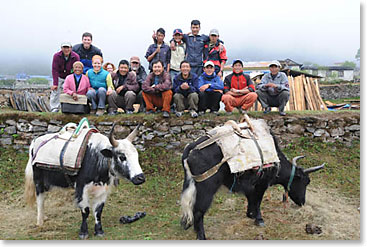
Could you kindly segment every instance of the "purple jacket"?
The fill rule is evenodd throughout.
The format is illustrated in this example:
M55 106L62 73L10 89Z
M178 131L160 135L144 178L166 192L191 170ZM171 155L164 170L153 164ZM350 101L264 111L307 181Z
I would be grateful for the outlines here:
M65 79L68 75L72 74L73 63L77 61L80 61L80 58L78 54L72 51L71 52L69 59L65 62L65 61L62 50L58 52L53 55L52 68L53 85L58 86L59 82L58 79L59 77L63 79Z
M154 87L151 86L154 84L155 79L155 75L153 72L149 74L144 82L143 81L142 88L143 92L148 93L160 93L160 92L169 90L172 88L172 84L170 76L170 74L166 72L163 72L163 73L159 75L159 83Z

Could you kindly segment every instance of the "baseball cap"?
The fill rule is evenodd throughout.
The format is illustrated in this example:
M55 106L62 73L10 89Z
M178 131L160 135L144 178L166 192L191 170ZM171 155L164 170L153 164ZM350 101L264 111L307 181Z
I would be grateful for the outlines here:
M208 61L204 64L204 68L211 65L213 67L214 67L214 63L212 61Z
M173 35L177 34L181 34L182 36L183 33L181 29L176 29L173 31Z
M138 56L132 56L130 59L130 63L135 62L140 63L140 60Z
M237 63L241 63L242 67L243 65L243 63L241 59L235 59L234 61L233 59L232 66L232 67Z
M217 29L214 29L210 30L209 36L210 35L214 35L219 36L219 31Z
M269 64L269 67L273 66L271 65L276 65L277 67L281 67L280 63L278 62L280 61L274 60Z
M69 42L62 42L61 45L61 47L72 47L71 43Z

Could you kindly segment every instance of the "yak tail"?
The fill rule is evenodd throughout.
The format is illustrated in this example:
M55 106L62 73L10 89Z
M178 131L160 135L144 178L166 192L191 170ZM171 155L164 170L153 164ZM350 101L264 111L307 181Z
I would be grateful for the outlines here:
M34 181L33 176L32 158L33 140L32 142L29 149L29 158L25 171L25 186L24 197L26 202L28 206L32 206L35 202L36 198L36 194Z
M183 159L183 163L185 171L185 176L184 187L181 196L181 211L182 215L181 220L181 226L186 230L192 226L193 224L193 208L195 204L196 196L197 191L196 190L195 182L192 177L192 175L187 162L187 159Z

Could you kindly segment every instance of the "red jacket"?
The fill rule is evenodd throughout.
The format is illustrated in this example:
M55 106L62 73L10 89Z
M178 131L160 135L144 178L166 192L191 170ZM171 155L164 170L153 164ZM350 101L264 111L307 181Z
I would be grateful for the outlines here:
M245 88L248 87L249 91L254 92L255 92L255 88L254 84L250 78L250 76L246 74L245 75L242 71L239 73L238 74L233 71L234 72L227 76L226 75L224 82L224 93L228 92L232 88L240 90Z

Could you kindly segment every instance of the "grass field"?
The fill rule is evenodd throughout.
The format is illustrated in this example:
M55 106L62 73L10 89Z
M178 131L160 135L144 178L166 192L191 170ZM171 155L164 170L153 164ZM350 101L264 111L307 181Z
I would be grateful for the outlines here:
M307 138L300 138L286 145L284 152L290 159L297 155L306 155L306 158L299 161L299 165L306 168L326 162L326 169L311 175L311 183L308 187L305 207L298 207L292 202L285 208L281 201L283 189L276 185L269 190L270 198L266 195L262 204L262 211L266 226L262 228L255 226L252 219L246 218L246 198L238 194L230 194L224 187L216 194L211 208L206 215L204 222L208 239L254 239L260 236L264 239L313 239L317 240L360 239L360 217L358 209L360 204L360 144L356 142L350 148L339 144L327 144ZM147 180L143 185L135 186L126 180L120 180L120 184L115 188L107 200L102 219L105 236L99 239L93 236L94 223L93 217L89 216L89 239L171 240L195 239L196 235L191 227L187 232L180 227L180 219L179 202L183 179L183 172L180 161L182 150L167 151L163 148L155 147L140 153L140 161ZM1 212L0 239L50 239L67 240L77 239L81 220L80 211L73 204L73 190L54 190L48 194L45 204L45 211L47 219L42 227L36 227L36 207L30 208L26 207L23 198L23 182L24 170L28 156L27 154L11 149L0 148L0 170ZM145 211L147 216L131 224L119 224L119 218L124 215L133 215L139 211ZM310 235L305 232L306 223L313 223L322 227L322 235Z

